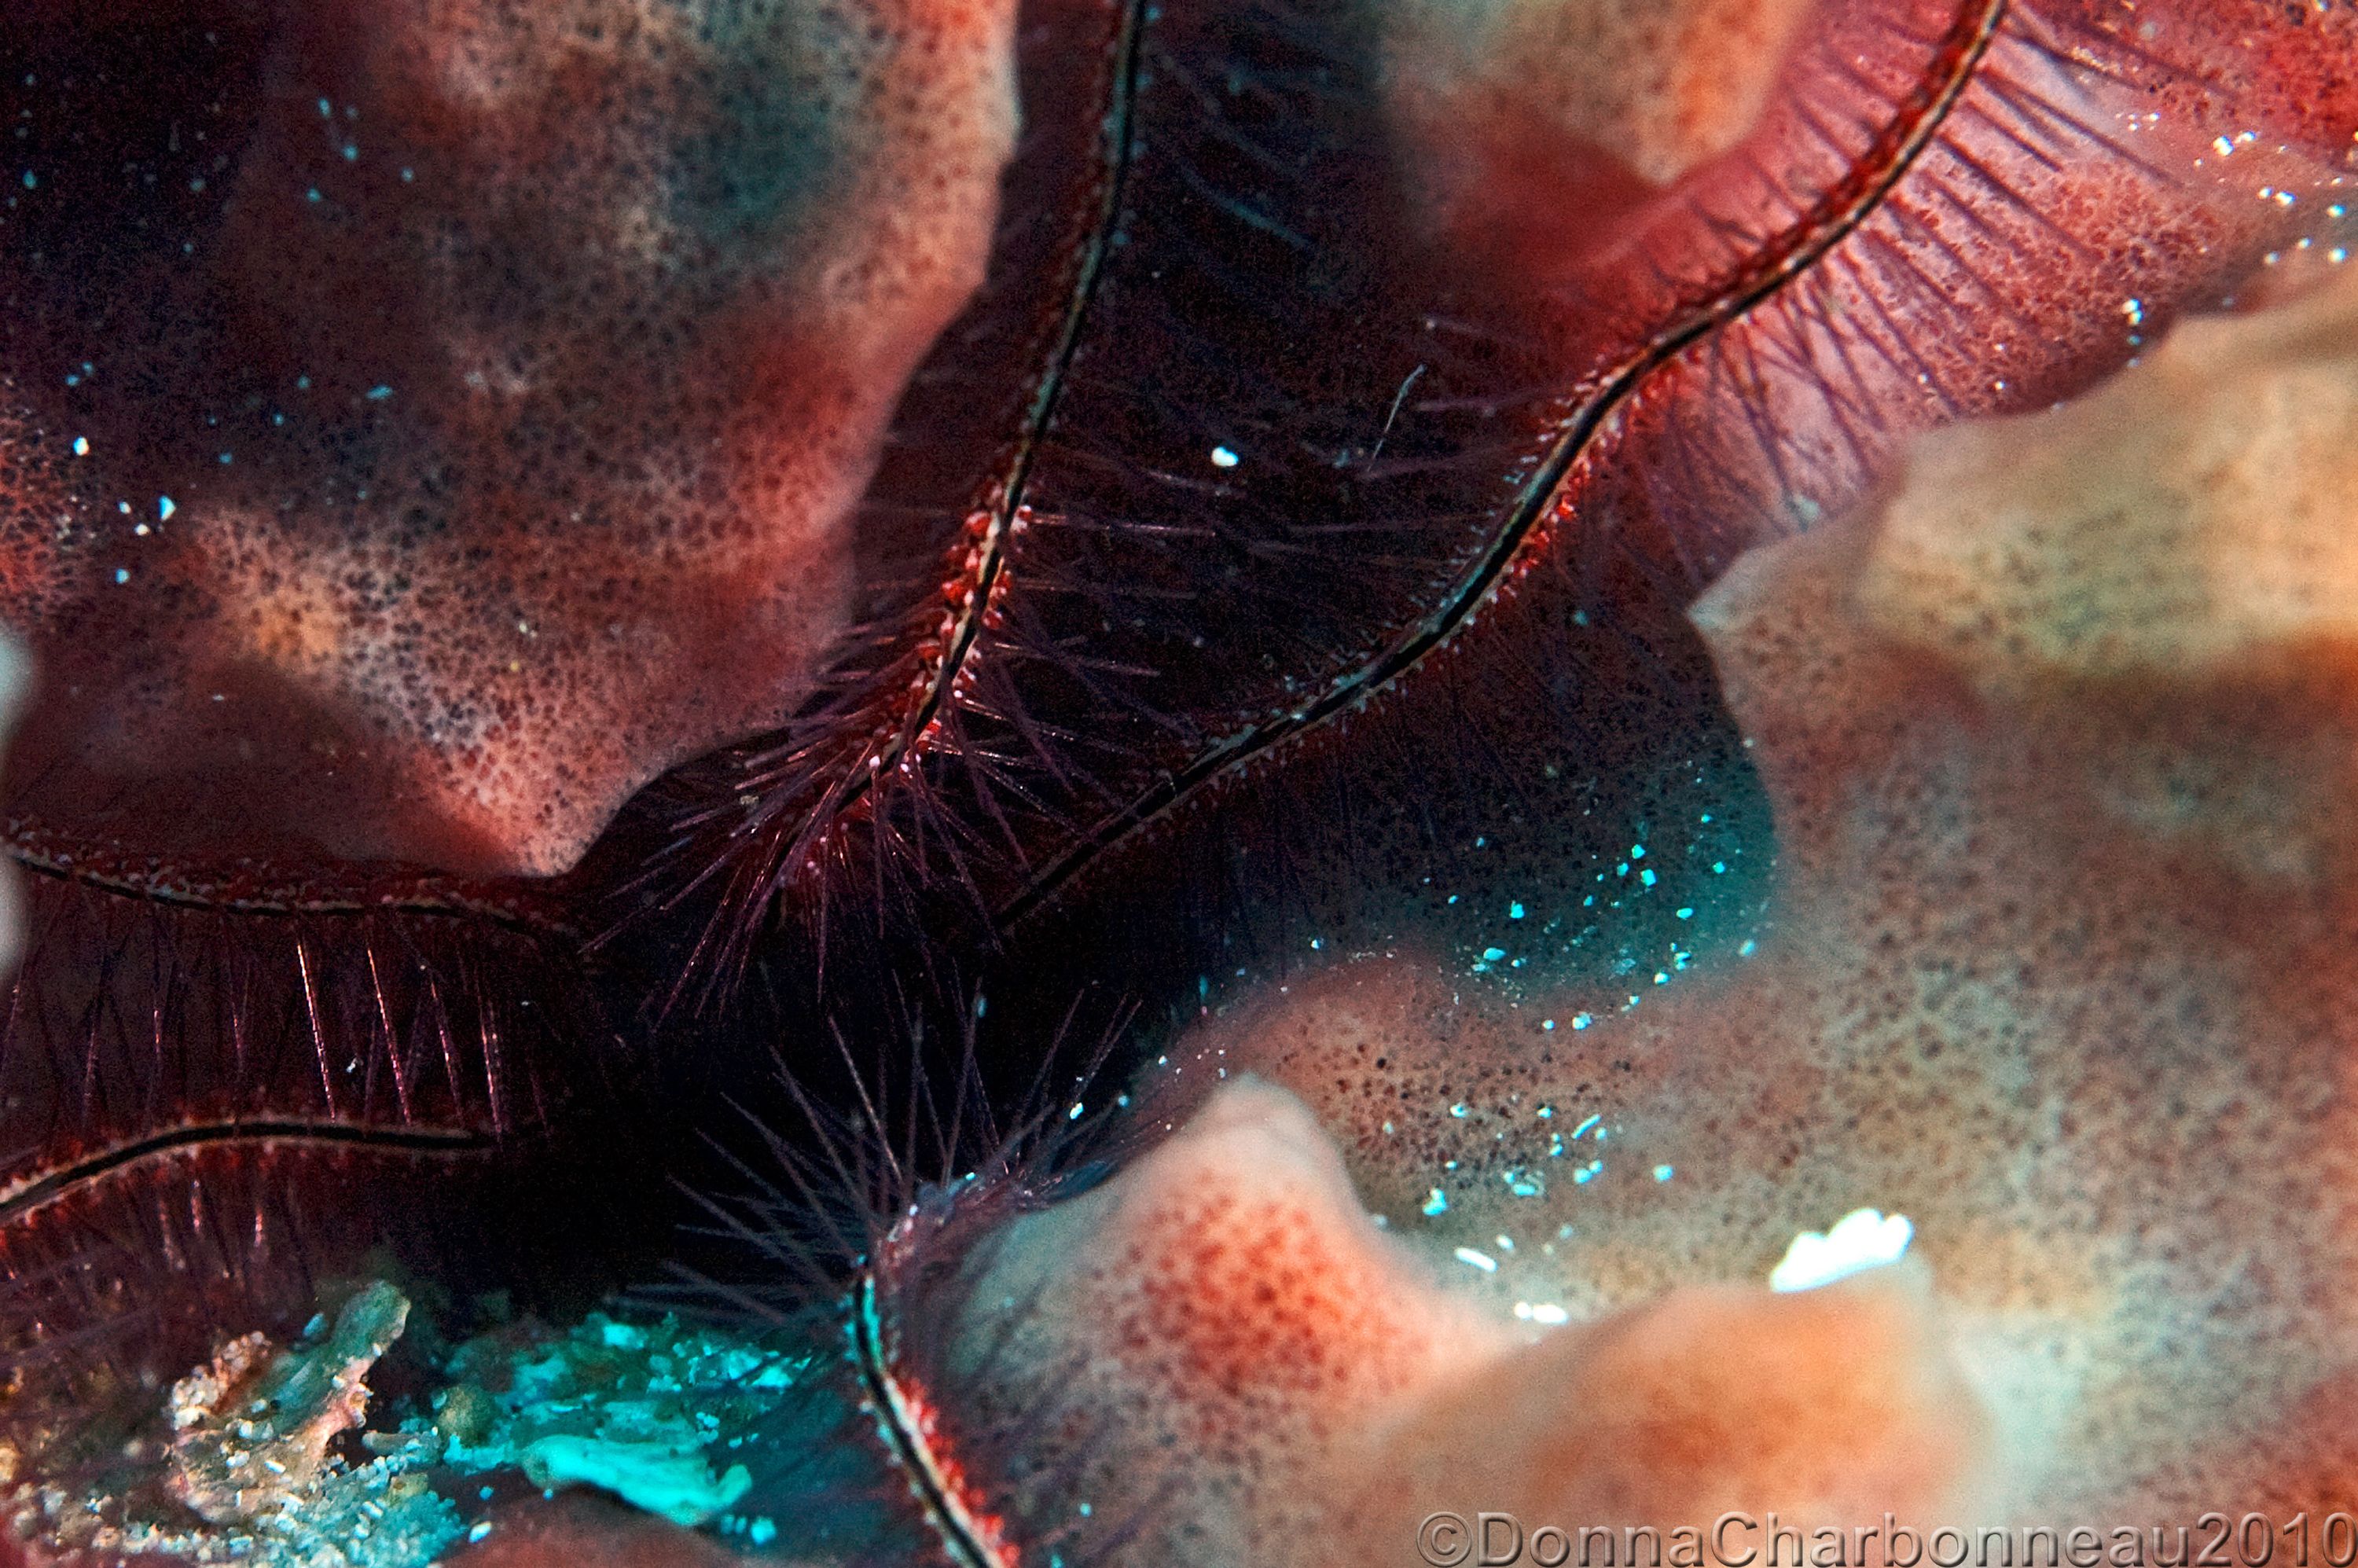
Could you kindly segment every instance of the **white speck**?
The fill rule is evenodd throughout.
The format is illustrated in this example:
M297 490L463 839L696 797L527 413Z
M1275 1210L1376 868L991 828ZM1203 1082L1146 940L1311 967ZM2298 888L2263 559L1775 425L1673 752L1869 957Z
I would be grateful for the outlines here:
M1665 1183L1671 1179L1674 1173L1674 1167L1670 1164L1657 1164L1653 1170L1654 1178L1659 1183Z
M2124 316L2130 325L2135 326L2142 325L2145 319L2145 308L2141 299L2135 297L2125 299L2121 308Z
M87 438L78 437L72 444L72 452L78 457L87 456L91 449L91 444Z
M115 583L119 585L127 583L131 575L128 569L119 568L114 570L114 576Z
M1532 1303L1526 1302L1517 1302L1513 1310L1515 1316L1520 1320L1552 1326L1567 1324L1570 1316L1565 1308L1554 1303Z
M1085 1113L1085 1103L1076 1101L1069 1108L1066 1119L1077 1121Z
M1436 1217L1447 1211L1449 1206L1445 1192L1437 1186L1430 1190L1428 1197L1422 1206L1422 1212L1428 1217Z
M172 517L177 510L177 504L171 497L166 495L158 498L158 522L167 522Z
M1455 1249L1454 1256L1461 1262L1487 1273L1495 1273L1498 1267L1497 1260L1487 1254L1467 1247L1460 1247Z
M493 1524L489 1520L483 1520L473 1525L469 1531L468 1538L471 1542L481 1542L492 1531Z
M1236 468L1240 460L1238 453L1222 444L1214 448L1210 454L1210 460L1215 467L1225 470Z
M1877 1209L1861 1208L1845 1215L1825 1233L1805 1232L1797 1235L1768 1279L1772 1291L1793 1292L1815 1288L1898 1260L1904 1255L1912 1238L1913 1224L1902 1215L1885 1216Z

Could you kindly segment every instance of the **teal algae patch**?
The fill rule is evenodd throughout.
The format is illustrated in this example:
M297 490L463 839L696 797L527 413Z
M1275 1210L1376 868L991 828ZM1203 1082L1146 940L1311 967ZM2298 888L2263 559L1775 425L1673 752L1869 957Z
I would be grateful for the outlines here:
M411 1303L390 1283L368 1283L283 1347L258 1332L223 1342L211 1359L175 1383L146 1430L124 1446L137 1460L81 1488L27 1483L0 1493L0 1517L62 1548L254 1568L427 1568L460 1540L480 1540L494 1527L479 1517L500 1492L591 1487L684 1527L704 1526L756 1548L778 1537L777 1521L729 1512L753 1484L747 1466L733 1456L774 1425L787 1397L817 1373L819 1356L666 1317L641 1319L597 1312L564 1329L522 1319L433 1355L412 1346L398 1377L386 1357L411 1325ZM406 1390L373 1403L372 1379Z

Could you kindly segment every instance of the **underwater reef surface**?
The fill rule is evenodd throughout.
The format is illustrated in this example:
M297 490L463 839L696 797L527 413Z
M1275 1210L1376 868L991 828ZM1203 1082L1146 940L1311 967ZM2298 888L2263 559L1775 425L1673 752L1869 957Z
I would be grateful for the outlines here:
M1768 792L1779 845L1775 892L1737 962L1709 972L1480 994L1456 966L1407 942L1294 979L1204 1026L1160 1076L1197 1103L1173 1139L1096 1195L1024 1219L977 1285L972 1336L1003 1334L992 1301L1029 1302L1014 1381L1086 1365L1103 1380L990 1393L1089 1413L1073 1467L1099 1479L1174 1468L1240 1560L1388 1561L1433 1509L1492 1507L1534 1523L1704 1525L1731 1508L1848 1532L1882 1519L2099 1527L2179 1527L2229 1504L2283 1521L2347 1510L2358 1448L2349 1315L2353 1195L2347 1079L2352 998L2350 611L2332 583L2356 514L2346 465L2358 422L2358 274L2283 306L2185 324L2147 361L2056 411L1946 430L1918 444L1877 506L1744 559L1694 610ZM1913 1221L1905 1260L1796 1296L1769 1287L1794 1238L1870 1206Z
M1902 1567L1940 1527L2120 1563L2358 1555L2344 1065L2358 317L2346 193L2358 158L2358 14L2338 0L1318 0L1300 5L740 0L23 0L0 38L0 617L31 666L0 789L23 928L0 1046L0 1563L363 1568L1553 1563L1648 1544L1702 1568L1773 1513L1812 1562Z

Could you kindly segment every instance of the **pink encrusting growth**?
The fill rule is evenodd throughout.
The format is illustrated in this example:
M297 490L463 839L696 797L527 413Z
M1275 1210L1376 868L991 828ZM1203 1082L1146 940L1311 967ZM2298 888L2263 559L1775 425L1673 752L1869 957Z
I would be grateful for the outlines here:
M683 758L778 722L806 695L862 599L849 516L914 366L980 281L1015 125L1011 2L872 0L849 6L424 0L406 5L195 6L164 19L188 57L174 81L146 84L138 28L79 4L42 4L11 30L31 47L49 26L72 42L10 83L10 119L33 132L0 257L16 308L0 367L9 380L0 499L8 562L4 615L48 672L18 774L20 810L103 832L141 808L137 847L212 854L302 845L470 871L545 874L567 869L632 791ZM126 91L157 105L87 130L101 98ZM126 167L159 209L139 214L115 190Z
M1844 1285L1804 1300L1727 1288L1678 1291L1634 1314L1530 1344L1509 1317L1483 1314L1362 1210L1328 1139L1294 1096L1248 1078L1222 1086L1178 1132L1101 1193L1022 1220L993 1240L946 1354L930 1370L946 1398L940 1432L978 1450L1021 1514L1011 1530L1019 1544L1069 1532L1076 1552L1094 1538L1072 1520L1097 1520L1111 1563L1329 1565L1395 1560L1433 1509L1517 1509L1528 1518L1625 1522L1706 1519L1726 1507L1778 1508L1796 1520L1851 1527L1891 1507L1934 1509L1971 1483L1983 1445L1982 1422L1934 1328L1935 1311L1911 1273Z
M1759 935L1659 989L1476 979L1401 939L1216 1016L1147 1086L1176 1131L1098 1193L1015 1221L979 1256L961 1326L933 1367L948 1429L1033 1416L1033 1450L1004 1490L1018 1539L1152 1476L1152 1563L1342 1563L1402 1557L1429 1509L1509 1509L1529 1523L1704 1525L1729 1508L1845 1528L1875 1520L2175 1529L2212 1508L2329 1513L2358 1481L2351 1286L2358 1275L2358 1124L2350 1091L2358 816L2349 806L2358 643L2347 454L2358 446L2358 277L2315 252L2288 257L2265 311L2190 321L2144 362L2074 404L1920 440L1876 507L1746 558L1695 611L1776 808L1779 889ZM1912 1217L1917 1242L1904 1261L1794 1295L1765 1288L1794 1238L1869 1206Z
M1381 8L1390 110L1430 221L1461 243L1511 246L1500 259L1527 267L1592 247L1611 231L1607 219L1658 195L1702 161L1726 153L1748 134L1763 111L1806 0L1411 0Z
M1409 1257L1368 1225L1329 1145L1293 1096L1249 1082L1230 1087L1172 1138L1098 1192L1016 1221L994 1242L935 1365L926 1368L944 1414L944 1438L998 1473L1018 1544L1079 1503L1143 1563L1289 1562L1284 1542L1329 1537L1336 1481L1370 1455L1379 1433L1372 1415L1417 1398L1468 1358L1504 1346L1507 1336L1452 1306ZM1035 1499L1019 1494L1037 1476L1055 1482ZM1022 1504L1036 1500L1050 1515L1021 1518Z

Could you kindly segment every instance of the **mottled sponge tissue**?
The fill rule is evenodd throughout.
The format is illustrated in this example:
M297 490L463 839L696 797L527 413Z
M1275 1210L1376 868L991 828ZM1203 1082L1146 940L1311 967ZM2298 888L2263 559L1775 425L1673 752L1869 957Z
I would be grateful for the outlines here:
M852 514L906 379L981 278L1015 125L1011 4L421 0L421 4L225 7L127 20L99 5L40 4L11 27L54 28L80 52L9 85L23 163L0 253L13 317L0 432L0 526L10 565L0 610L46 675L26 744L36 819L138 812L140 845L406 859L468 872L557 873L572 864L630 794L674 762L777 723L805 697L859 605Z

